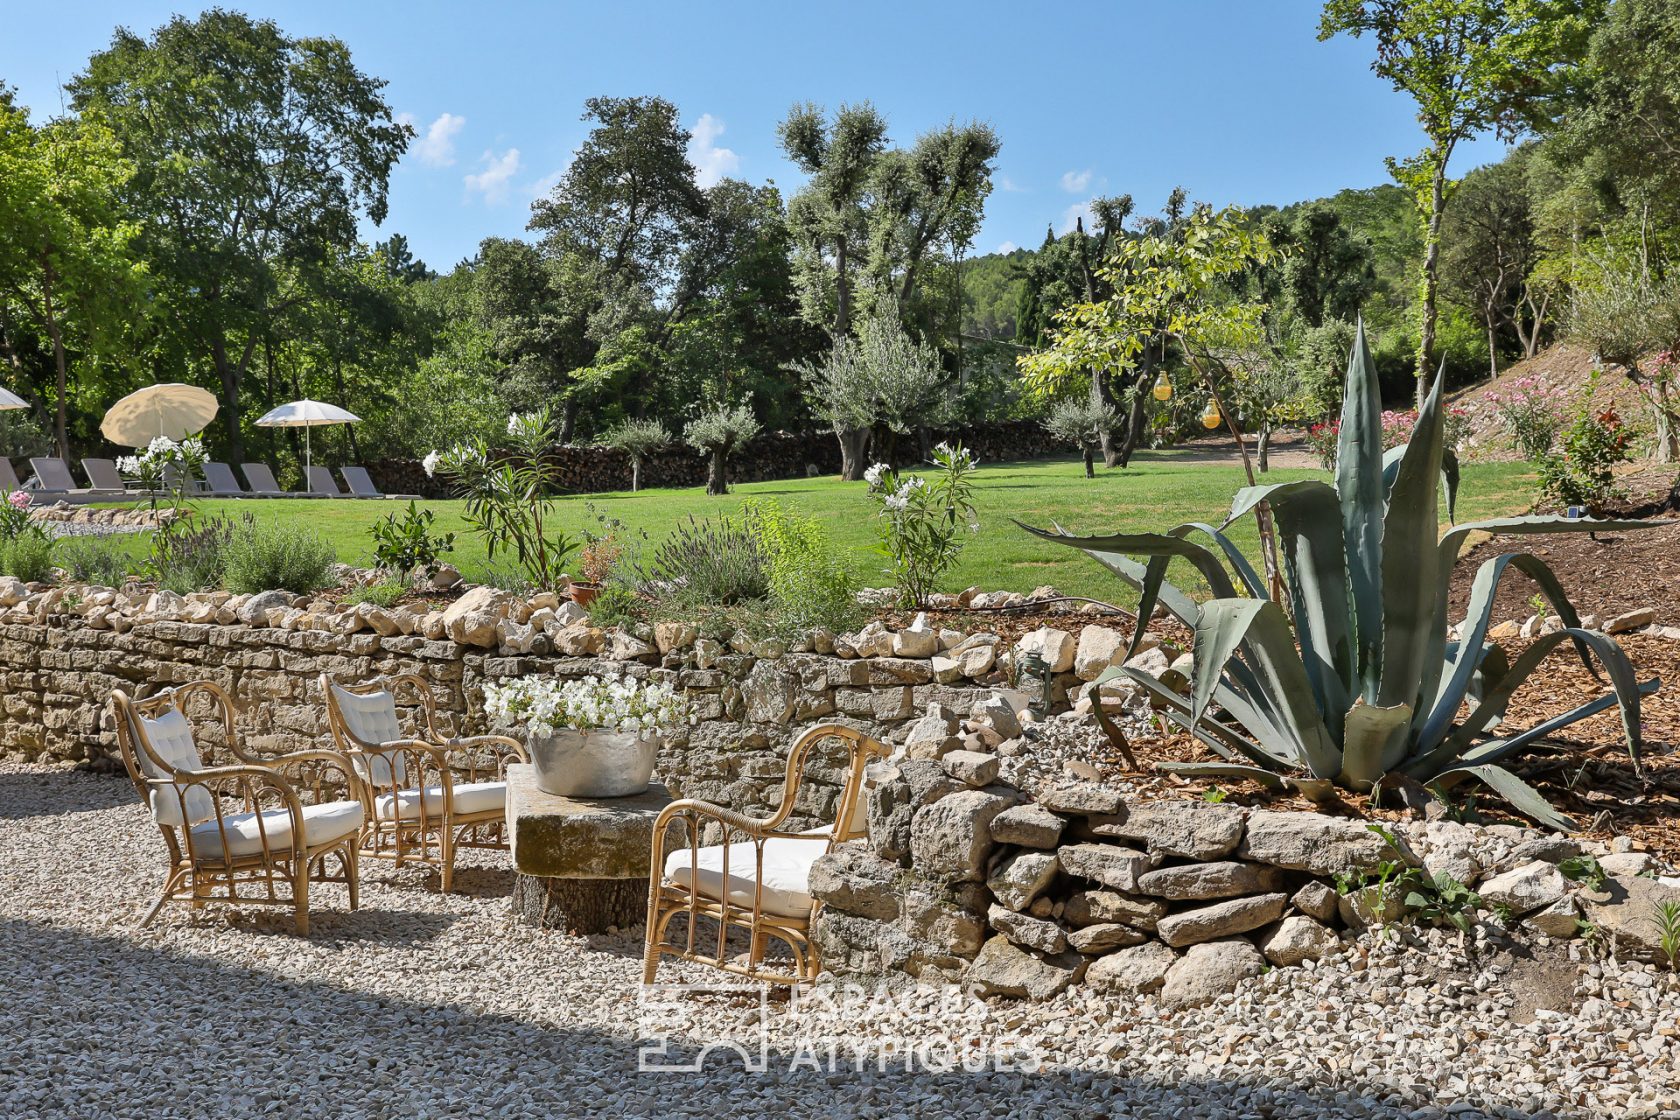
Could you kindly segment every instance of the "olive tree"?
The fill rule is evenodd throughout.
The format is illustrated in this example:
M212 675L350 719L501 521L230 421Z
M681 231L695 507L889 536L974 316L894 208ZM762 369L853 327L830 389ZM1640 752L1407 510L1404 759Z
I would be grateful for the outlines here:
M1102 445L1104 436L1120 424L1121 416L1106 403L1086 397L1065 398L1055 403L1044 423L1044 427L1057 440L1077 446L1082 453L1086 477L1095 478L1094 464L1095 453Z
M684 430L684 440L689 446L709 456L710 462L706 493L711 497L728 494L727 464L729 455L738 447L758 434L761 427L753 413L749 402L732 407L720 404L709 408L687 424Z
M672 438L662 422L656 419L628 419L605 432L598 441L601 445L624 453L630 458L632 469L632 492L639 491L642 462L649 456L668 447Z

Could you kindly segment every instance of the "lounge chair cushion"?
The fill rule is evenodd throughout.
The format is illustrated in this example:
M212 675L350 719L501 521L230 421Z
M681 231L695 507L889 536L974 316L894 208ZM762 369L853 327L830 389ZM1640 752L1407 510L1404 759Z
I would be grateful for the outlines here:
M154 720L137 716L143 737L156 754L177 770L196 771L205 768L189 722L181 710L173 708ZM152 815L157 823L170 827L195 824L215 815L213 794L203 785L170 784L152 787L149 798ZM146 777L154 779L170 777L142 748L137 751L139 765Z
M349 731L362 742L381 745L408 738L401 730L394 695L385 689L363 694L332 685L333 699ZM358 776L376 787L387 789L404 784L406 777L406 764L401 754L388 757L358 755L352 759Z
M264 835L270 854L286 855L292 843L291 814L284 810L270 810L259 814L247 812L223 816L220 829L214 818L198 824L190 831L194 857L220 859L223 855L223 836L229 854L235 858L262 853ZM347 800L302 806L305 847L314 847L342 839L357 832L363 822L363 810L360 802Z
M830 848L827 836L773 837L764 841L761 912L772 916L802 918L810 914L815 902L809 892L810 867ZM723 894L724 845L699 847L696 859L687 846L668 854L664 866L664 880L682 888L690 888L696 863L698 868L698 894L717 901ZM750 911L753 906L759 868L753 843L737 841L728 846L728 902Z
M407 789L393 795L389 793L378 796L375 801L375 818L381 820L411 820L419 818L423 802L427 818L440 817L443 810L443 791L441 786L429 786L422 792L417 789ZM453 784L453 814L464 816L505 809L507 787L505 781Z
M310 493L323 496L343 496L343 491L328 468L310 465L306 470L306 490Z
M203 467L207 484L211 493L219 495L242 495L248 493L239 483L230 466L220 462L206 462Z

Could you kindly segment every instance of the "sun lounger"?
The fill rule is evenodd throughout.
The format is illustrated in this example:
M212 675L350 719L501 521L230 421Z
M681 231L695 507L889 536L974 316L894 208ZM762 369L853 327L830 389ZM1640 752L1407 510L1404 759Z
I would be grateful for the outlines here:
M228 464L219 462L205 462L204 467L205 479L209 494L215 497L238 497L253 496L252 492L246 490ZM271 496L266 494L257 494L256 496Z
M40 492L61 494L70 497L89 499L104 497L119 498L125 496L126 491L122 488L79 487L76 482L67 463L60 459L49 457L34 457L29 460Z
M26 487L18 478L9 458L0 457L0 489L10 492L21 490L28 490L33 493L44 494L53 492L49 490L44 490L37 486Z
M143 496L147 493L139 480L124 480L112 459L84 458L82 462L84 472L95 489L107 491L120 491L133 496Z
M352 495L364 498L390 498L400 500L418 500L420 495L398 494L388 495L379 490L366 469L360 466L346 466L339 469Z
M265 463L243 463L241 469L252 493L265 496L284 497L308 497L315 496L305 492L288 491L279 485L271 470Z
M347 496L341 488L329 468L311 465L306 468L306 489L312 495L337 498Z

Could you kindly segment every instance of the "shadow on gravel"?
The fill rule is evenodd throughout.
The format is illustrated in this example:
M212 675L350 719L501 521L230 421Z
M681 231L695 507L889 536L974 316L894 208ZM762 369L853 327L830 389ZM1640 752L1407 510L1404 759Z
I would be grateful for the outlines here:
M797 1053L752 1043L736 1008L711 1002L686 1018L743 1040L746 1058L726 1044L708 1056L681 1042L654 1049L656 1061L685 1070L638 1072L640 1007L637 986L552 995L553 978L534 965L527 989L550 997L532 1015L552 1015L572 1003L591 1008L603 995L623 1003L612 1030L552 1025L470 1010L478 1001L455 963L416 956L371 965L358 990L346 990L337 982L278 981L271 973L22 921L0 921L0 944L9 963L0 1015L0 1042L14 1076L0 1079L0 1115L8 1117L248 1117L278 1115L316 1118L669 1116L840 1117L1015 1115L1041 1117L1280 1117L1406 1116L1408 1109L1362 1107L1343 1089L1306 1086L1269 1090L1202 1076L1191 1066L1171 1085L1152 1079L1053 1069L1033 1073L909 1070L898 1055L885 1067L814 1068ZM439 1005L383 995L381 970L436 973ZM330 943L312 941L298 947L302 967ZM1501 1109L1493 1115L1515 1119L1527 1114Z
M138 797L125 774L98 775L80 771L49 772L32 771L19 773L0 773L0 820L19 820L109 809L129 804L139 805Z

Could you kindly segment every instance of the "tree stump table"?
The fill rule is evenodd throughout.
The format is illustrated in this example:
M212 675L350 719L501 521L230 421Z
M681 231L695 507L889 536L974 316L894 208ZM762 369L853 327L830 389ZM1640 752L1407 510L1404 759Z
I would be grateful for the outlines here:
M655 820L671 799L664 786L652 782L645 793L627 797L591 799L559 797L539 789L533 766L517 764L508 767L508 827L516 876L513 897L514 914L524 923L581 934L606 932L610 927L630 927L645 921L650 883L651 845Z

